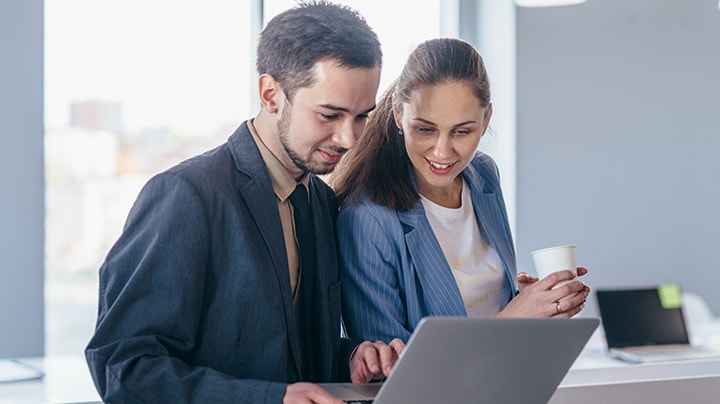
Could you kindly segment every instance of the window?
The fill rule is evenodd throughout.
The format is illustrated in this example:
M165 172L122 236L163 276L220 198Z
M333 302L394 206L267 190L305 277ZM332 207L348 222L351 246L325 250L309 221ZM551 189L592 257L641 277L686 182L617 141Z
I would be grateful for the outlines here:
M45 0L45 38L46 208L46 354L81 354L93 331L97 313L97 271L105 255L120 233L126 216L142 185L153 175L184 159L222 143L239 123L255 114L254 51L255 33L251 33L250 2L230 0L197 1L189 0L124 0ZM343 1L359 11L376 31L383 45L384 63L380 92L398 75L410 51L419 43L440 34L440 0L430 0L409 9L403 3L380 0ZM268 0L264 5L266 20L296 3L288 0Z
M178 162L224 141L238 124L252 113L249 94L252 59L249 2L229 0L198 1L186 0L127 0L120 2L109 0L45 0L46 241L46 354L77 354L82 352L93 331L97 312L97 271L105 255L118 236L128 212L142 185L154 174Z

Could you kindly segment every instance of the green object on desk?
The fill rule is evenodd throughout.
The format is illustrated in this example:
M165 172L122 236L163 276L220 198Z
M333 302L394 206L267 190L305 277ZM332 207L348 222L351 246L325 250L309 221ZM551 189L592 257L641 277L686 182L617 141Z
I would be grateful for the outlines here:
M682 293L679 285L675 284L663 284L658 286L658 293L660 301L661 306L665 309L676 309L682 307Z

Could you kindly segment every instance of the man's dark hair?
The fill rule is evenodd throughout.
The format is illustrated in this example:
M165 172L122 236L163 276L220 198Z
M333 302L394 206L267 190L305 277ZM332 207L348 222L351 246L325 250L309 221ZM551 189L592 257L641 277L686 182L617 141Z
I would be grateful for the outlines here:
M270 21L260 35L257 53L256 67L259 74L267 73L273 76L283 88L290 101L297 89L311 86L317 78L310 71L317 62L326 59L336 61L338 66L370 68L381 66L382 54L377 36L367 24L364 18L351 8L323 1L303 2L296 7L278 15Z

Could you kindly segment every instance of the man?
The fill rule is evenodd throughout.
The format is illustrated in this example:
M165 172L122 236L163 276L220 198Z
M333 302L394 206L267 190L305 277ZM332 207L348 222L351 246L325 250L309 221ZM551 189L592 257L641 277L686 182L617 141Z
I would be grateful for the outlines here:
M356 343L340 337L340 290L334 233L336 206L333 192L315 175L329 173L364 129L367 114L373 109L380 76L381 53L377 37L358 14L345 7L320 2L300 5L275 17L262 32L258 47L259 94L262 107L254 120L243 122L224 145L184 162L151 179L138 196L121 235L100 268L100 298L97 328L85 352L97 390L106 402L239 402L258 403L301 402L334 403L339 402L314 383L347 380L362 382L388 375L404 346L401 341ZM311 217L310 237L292 221ZM296 186L310 194L290 202ZM312 212L301 214L303 201ZM312 238L316 247L302 248Z

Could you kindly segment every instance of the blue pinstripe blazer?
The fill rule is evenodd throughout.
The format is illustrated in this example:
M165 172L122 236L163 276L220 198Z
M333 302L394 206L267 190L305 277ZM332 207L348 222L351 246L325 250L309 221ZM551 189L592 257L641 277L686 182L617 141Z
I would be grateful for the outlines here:
M407 341L420 319L430 315L467 316L459 290L439 244L432 230L420 200L411 211L403 212L376 205L363 195L356 201L349 199L342 205L337 222L342 284L343 316L349 335L354 338L389 341L397 336ZM516 264L514 247L495 162L487 155L479 153L462 173L470 189L475 214L482 231L500 256L513 296L516 292Z

